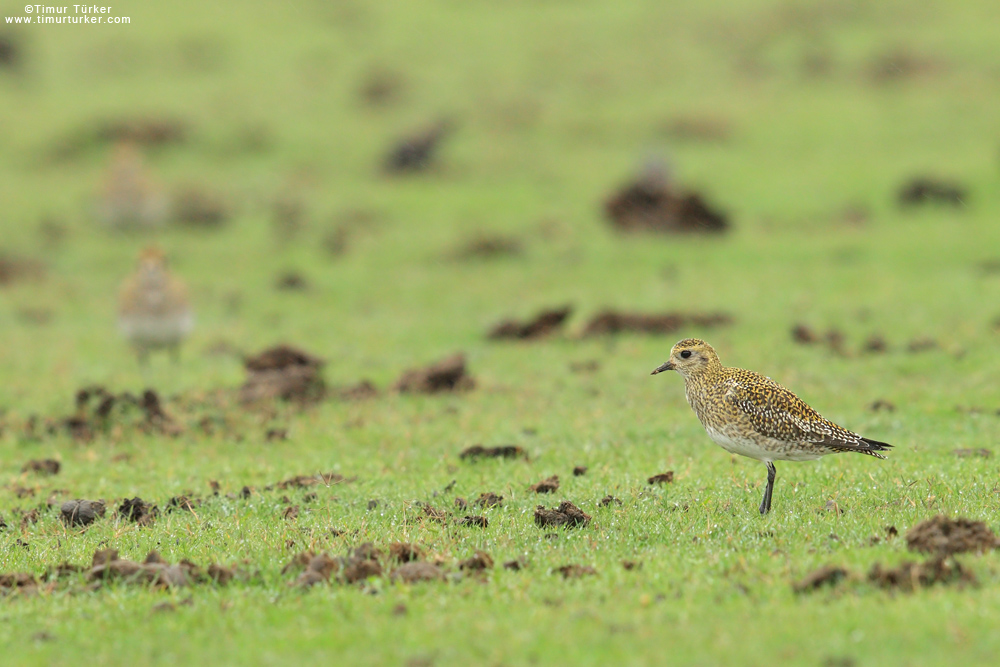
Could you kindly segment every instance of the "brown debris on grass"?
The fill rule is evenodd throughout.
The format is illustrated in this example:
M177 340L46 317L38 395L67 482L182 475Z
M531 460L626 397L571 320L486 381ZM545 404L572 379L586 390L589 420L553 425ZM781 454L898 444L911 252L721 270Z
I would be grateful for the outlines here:
M104 146L125 143L148 148L157 148L168 145L185 143L189 135L190 127L183 121L166 117L146 116L134 116L99 120L80 128L57 141L52 150L52 156L57 160L76 158L88 151Z
M938 515L915 526L906 535L908 550L940 556L966 552L983 552L1000 547L1000 541L992 530L983 522L964 518L950 519L943 515Z
M893 412L896 410L896 406L890 401L883 399L877 399L868 406L868 409L873 412L878 412L882 411L889 412Z
M882 588L889 589L896 589L906 592L910 592L918 588L933 585L938 583L963 585L976 584L975 575L952 558L948 557L938 556L921 563L907 561L894 568L885 569L877 562L868 573L868 580Z
M592 576L597 575L596 569L590 566L575 564L569 564L555 568L555 573L559 574L565 579L581 578L585 576Z
M821 335L807 325L799 323L792 328L791 334L793 341L800 344L809 345L823 343L834 353L842 355L846 355L844 334L840 330L833 328L829 329Z
M478 549L473 556L459 563L459 570L466 571L479 572L492 569L494 566L493 558L487 553Z
M524 340L531 340L543 338L553 334L560 330L573 310L571 306L549 309L541 311L532 319L522 322L511 319L504 320L493 326L487 335L488 339L499 340L505 339Z
M611 495L606 495L599 503L599 507L607 507L613 505L622 506L623 504L621 500Z
M354 385L338 386L330 387L329 394L341 400L348 401L359 401L366 400L377 397L380 394L377 388L370 380L363 380Z
M447 522L449 515L444 511L425 504L422 508L423 515L428 519L439 523L443 523Z
M404 564L397 568L391 573L390 578L393 581L401 581L405 583L414 583L426 581L435 581L444 579L444 572L436 565L426 562L418 561Z
M306 404L318 402L325 396L326 391L325 384L320 374L324 361L296 348L283 344L265 350L258 354L244 358L244 364L248 375L246 381L240 390L240 401L247 404L278 399Z
M396 542L389 545L389 555L391 559L401 563L407 563L413 561L421 560L425 554L423 548L416 544L408 543Z
M672 483L674 478L674 471L666 471L666 472L655 475L648 478L647 482L651 485Z
M992 451L985 448L959 448L953 450L952 454L961 458L971 458L975 457L987 459L992 457Z
M448 254L448 258L459 261L472 260L495 259L503 257L513 257L523 253L523 244L517 237L484 233L480 233L465 241L454 250Z
M173 196L171 209L174 218L177 222L191 227L208 228L220 228L229 220L231 213L228 205L218 193L212 192L199 185L192 184L179 189Z
M383 163L383 168L386 173L393 174L411 173L425 170L433 163L444 139L448 137L454 130L454 123L448 119L441 119L427 127L412 133L396 141L385 157Z
M73 415L48 424L50 434L59 428L65 429L75 440L89 441L98 433L110 432L116 426L135 428L144 433L158 433L173 436L178 435L184 430L163 407L159 396L153 389L146 389L139 398L128 392L114 394L102 386L88 386L77 391L75 398L76 411Z
M811 592L826 586L832 587L849 576L848 572L844 567L827 565L821 567L810 573L798 582L793 583L792 587L795 593L800 593Z
M887 340L881 334L872 334L865 342L862 348L864 352L871 353L883 353L888 351L889 346Z
M95 552L91 567L87 573L87 579L93 582L104 582L119 580L134 584L149 585L155 588L166 588L183 587L198 583L214 582L224 584L231 580L234 575L233 570L216 565L209 566L209 573L190 561L184 559L175 565L168 564L156 551L150 552L142 563L119 558L118 550L108 549Z
M329 486L342 483L348 480L341 474L333 472L326 473L318 473L310 475L297 475L270 485L264 487L265 491L307 488L320 485Z
M574 467L572 472L574 476L578 477L586 474L588 467L580 465Z
M488 518L484 516L467 515L459 521L459 525L472 527L487 528L489 523Z
M605 215L616 231L625 233L638 232L679 233L719 233L727 230L729 226L727 216L709 206L698 192L678 192L673 188L664 165L656 163L647 165L641 174L610 196L604 203Z
M476 505L484 509L488 509L497 506L502 506L504 498L503 496L492 492L485 492L480 494L479 498L475 502Z
M552 493L558 490L560 485L558 475L554 475L529 486L528 491L541 494L542 493Z
M564 526L568 528L588 525L592 517L570 502L564 501L555 509L547 509L542 505L537 506L534 515L534 522L540 527L553 527Z
M167 513L172 512L175 510L181 510L194 513L196 507L201 505L201 500L197 498L192 498L183 494L169 498L167 505Z
M907 351L910 353L918 353L933 350L939 348L938 342L933 338L925 336L920 336L910 340L907 345Z
M625 559L620 562L624 570L629 571L639 570L642 569L642 562Z
M591 318L584 328L582 334L585 337L607 335L629 332L653 335L662 335L673 334L685 327L709 327L729 325L734 319L726 313L681 313L677 312L658 314L647 314L609 310L604 310Z
M96 519L104 516L106 509L103 501L78 500L72 500L62 504L60 509L62 521L69 526L85 526L93 523Z
M42 459L38 460L30 460L21 468L22 472L34 472L43 475L55 475L59 473L61 469L61 464L58 460L52 459Z
M431 394L448 391L464 391L473 389L475 385L474 380L467 372L464 354L457 353L421 369L412 369L405 371L393 388L402 393L424 393Z
M44 274L44 266L40 261L6 253L0 251L0 287L23 281L40 279Z
M22 572L16 573L8 573L0 574L0 595L5 596L11 593L15 592L28 595L36 593L38 588L38 583L33 574Z
M481 445L474 445L462 451L459 456L460 459L470 461L477 461L481 459L492 458L514 459L515 458L528 459L527 453L522 447L514 445L506 445L491 447L485 447Z
M286 271L278 275L275 281L275 288L280 291L304 291L308 289L308 282L304 276L300 273L295 271Z
M143 526L149 526L154 522L159 513L159 511L156 505L142 500L139 496L130 499L126 498L118 508L118 515L129 521L136 523Z
M874 83L882 85L904 80L931 75L946 70L944 63L926 55L916 53L906 48L896 48L877 55L869 62L867 69L867 76Z
M948 205L956 207L965 206L967 199L967 191L960 183L927 176L919 176L911 179L901 186L897 195L898 203L904 208L928 204Z

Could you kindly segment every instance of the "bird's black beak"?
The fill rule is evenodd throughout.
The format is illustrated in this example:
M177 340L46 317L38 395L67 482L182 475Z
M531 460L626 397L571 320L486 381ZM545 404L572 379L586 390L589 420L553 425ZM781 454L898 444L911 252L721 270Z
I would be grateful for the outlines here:
M659 366L652 371L651 375L655 375L665 371L674 370L673 364L669 361Z

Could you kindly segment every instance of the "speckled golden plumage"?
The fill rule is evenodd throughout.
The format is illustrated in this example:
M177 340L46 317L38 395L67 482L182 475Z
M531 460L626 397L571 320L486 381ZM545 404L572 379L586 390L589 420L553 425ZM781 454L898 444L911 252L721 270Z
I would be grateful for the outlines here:
M119 300L119 324L123 333L136 349L141 363L145 362L148 352L153 349L168 348L176 358L180 344L193 327L193 316L184 284L169 271L164 254L158 248L148 248L141 253L136 271L123 283Z
M891 445L863 437L824 418L792 392L767 377L751 371L723 366L713 348L707 342L697 339L683 339L673 346L668 361L653 371L653 375L666 370L676 370L684 377L686 398L713 441L728 451L764 461L768 469L768 483L760 509L762 514L769 511L775 473L773 462L779 460L797 461L814 459L827 454L841 452L857 452L885 459L879 452L889 449Z

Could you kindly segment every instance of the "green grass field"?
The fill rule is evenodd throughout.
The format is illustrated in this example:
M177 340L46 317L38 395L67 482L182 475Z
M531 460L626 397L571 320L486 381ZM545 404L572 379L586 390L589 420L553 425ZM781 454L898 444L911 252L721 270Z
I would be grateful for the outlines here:
M38 262L40 273L0 284L0 573L41 573L64 562L87 566L98 548L140 561L153 549L170 562L235 565L245 574L225 586L207 583L164 590L122 582L96 587L76 573L31 595L0 587L0 640L4 665L298 664L318 660L350 664L988 665L1000 651L1000 559L996 552L955 556L978 582L885 591L865 579L871 567L926 559L907 550L906 531L939 513L1000 525L997 458L957 457L956 448L995 450L1000 438L1000 6L989 2L649 2L351 2L115 5L129 26L0 25L19 56L0 68L0 256ZM714 446L685 402L681 377L648 374L687 335L709 339L726 364L756 369L792 389L834 422L895 446L886 462L849 454L803 464L779 463L773 512L757 514L766 469ZM224 199L233 215L219 230L174 226L156 233L114 234L94 219L94 200L112 148L92 128L120 117L166 119L185 127L184 140L146 151L147 164L168 190L193 184ZM116 293L141 248L163 246L191 293L198 323L176 366L160 355L143 371L116 328ZM668 156L680 183L729 213L733 229L720 236L618 235L603 220L602 203L650 153ZM381 391L372 399L247 411L233 398L245 375L237 350L252 352L285 341L324 358L330 386L370 379ZM284 565L306 548L340 557L363 543L415 542L447 572L445 581L404 584L385 577L299 588ZM26 421L72 415L76 390L95 383L117 392L156 388L183 431L176 438L120 426L81 442L63 431L27 436ZM587 319L605 307L644 312L727 312L734 324L661 336L579 337ZM384 152L401 135L445 115L457 123L432 168L394 178L379 171ZM478 386L468 392L413 396L391 391L401 372L462 351ZM534 343L488 341L491 324L563 303L575 306L565 332ZM923 174L961 182L969 192L960 205L898 206L897 191L909 178ZM544 530L533 523L534 509L570 500L594 518L586 528ZM58 504L72 498L106 499L109 513L85 529L64 526ZM523 252L489 259L455 259L464 244L490 234L516 238ZM798 323L843 332L847 354L792 341ZM792 584L826 564L844 566L850 576L832 587L797 595ZM528 460L462 461L459 452L474 444L523 446ZM151 526L137 526L115 512L123 497L154 501L162 513ZM263 490L293 475L332 471L350 481L305 489ZM271 218L277 201L293 201L303 212L298 230L281 232ZM374 80L397 82L385 104L366 103L361 92ZM458 569L477 549L491 554L496 566L480 575ZM55 477L20 471L28 460L47 458L63 463ZM485 491L504 495L502 507L456 509ZM557 493L537 496L526 488L551 474L561 478ZM184 494L203 500L192 512L166 510L169 498ZM276 290L280 274L301 274L306 290ZM564 580L559 566L591 566L597 574ZM425 502L454 515L444 524L426 518ZM889 343L882 355L861 349L877 333ZM327 240L346 228L344 252L330 253ZM459 525L463 514L484 514L487 528ZM673 483L652 487L646 478L671 469ZM706 130L682 137L670 128L693 124ZM223 425L210 435L198 426L203 416ZM910 353L909 343L924 338L938 346ZM24 16L22 5L4 3L5 16ZM268 440L271 428L287 429L287 440ZM598 506L609 493L622 505Z

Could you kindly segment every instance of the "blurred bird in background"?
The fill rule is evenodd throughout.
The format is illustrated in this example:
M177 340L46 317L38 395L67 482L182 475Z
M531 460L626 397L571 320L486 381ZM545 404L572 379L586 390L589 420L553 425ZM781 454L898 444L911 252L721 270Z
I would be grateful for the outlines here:
M159 248L153 247L141 251L136 271L123 282L119 303L119 326L124 335L135 348L141 365L146 365L150 350L167 349L175 362L179 359L179 345L193 328L193 314L184 284L169 271L165 255Z
M151 176L145 166L139 149L131 142L123 142L117 145L103 183L97 205L97 214L104 223L114 230L159 228L166 222L169 212L169 200L164 190Z

